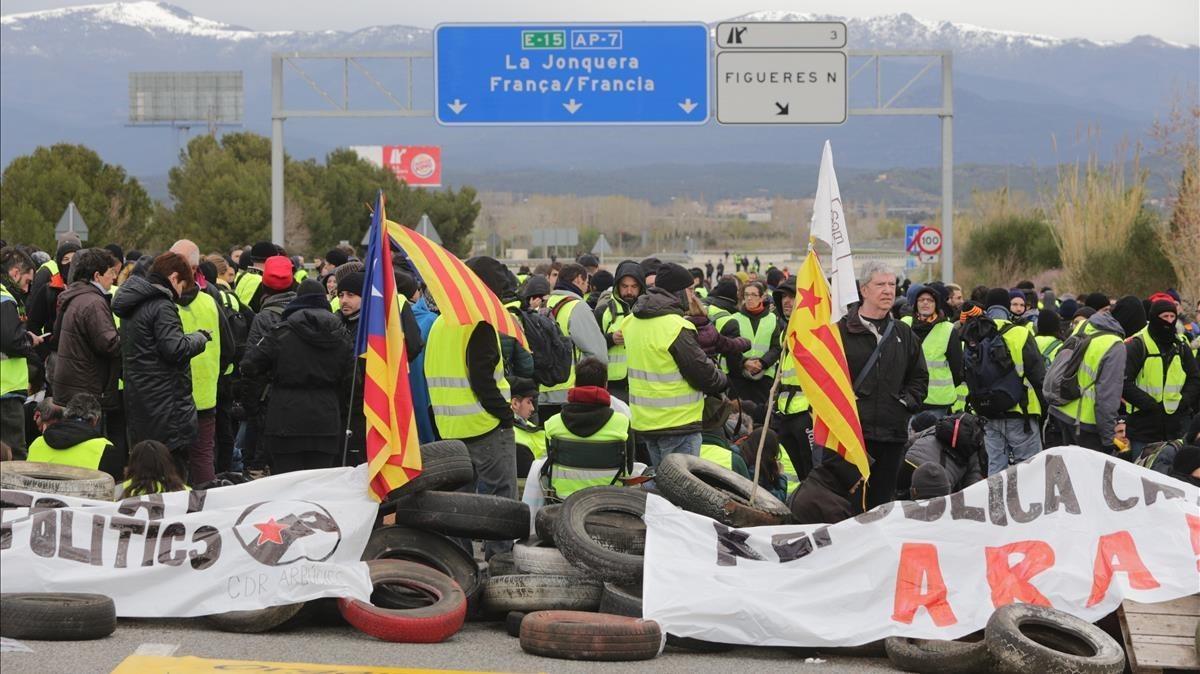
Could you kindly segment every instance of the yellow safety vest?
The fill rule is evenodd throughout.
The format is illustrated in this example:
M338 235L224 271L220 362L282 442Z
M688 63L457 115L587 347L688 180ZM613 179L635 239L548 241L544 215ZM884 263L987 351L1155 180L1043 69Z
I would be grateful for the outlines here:
M751 348L742 354L744 360L760 358L770 349L778 320L775 313L768 311L764 311L765 315L759 320L757 330L753 329L748 315L741 313L735 314L732 318L738 322L740 335L749 338L751 342ZM763 376L773 378L777 369L777 364L763 370Z
M922 342L922 350L926 360L929 378L928 391L924 403L933 406L951 406L956 402L957 396L947 355L949 340L954 337L953 327L949 322L941 321L933 326Z
M704 299L708 297L708 290L702 286L697 286L693 288L694 293L697 298Z
M332 312L336 313L340 312L340 296L334 296L330 301L330 307Z
M652 431L700 424L703 412L703 394L691 386L684 378L668 349L683 329L695 331L695 327L681 315L670 314L651 318L629 317L622 325L627 348L630 403L634 429L640 431Z
M1110 348L1119 347L1123 348L1123 340L1116 334L1099 334L1093 338L1085 353L1077 374L1077 382L1082 393L1081 398L1055 408L1078 424L1095 425L1096 420L1095 411L1096 393L1095 386L1098 376L1101 361Z
M307 269L301 268L295 271L293 275L294 281L298 284L302 282L307 279L309 275Z
M726 310L711 304L707 305L707 313L710 321L718 332L721 332L723 328L730 320L734 320L734 314ZM729 373L727 358L722 355L718 357L718 363L722 371L727 374Z
M1146 356L1142 367L1135 380L1136 386L1162 405L1167 414L1175 414L1182 400L1182 390L1186 380L1186 375L1183 369L1182 360L1177 354L1173 354L1164 372L1164 358L1157 345L1150 336L1147 328L1142 328L1132 339L1142 339ZM1131 406L1133 411L1138 411L1136 406ZM1187 348L1182 343L1180 348Z
M728 470L733 470L732 451L719 445L709 444L702 444L699 454L700 458L711 462L719 466Z
M251 301L262 282L263 278L261 271L254 268L253 271L247 269L235 282L235 292L239 300L246 305L250 305Z
M514 436L515 444L528 448L535 459L545 458L546 454L546 434L544 429L539 429L532 432L514 423Z
M27 359L23 356L10 356L0 352L0 395L6 395L12 393L19 393L24 396L28 394L30 385ZM0 284L0 303L11 302L16 303L16 299L4 286Z
M565 295L551 295L547 300L547 307L559 327L561 333L569 338L570 334L569 323L572 313L581 302ZM572 341L573 356L569 376L565 382L551 386L541 387L541 393L546 393L566 390L575 386L575 363L580 359L580 352ZM565 306L556 310L557 306L566 302Z
M1035 336L1035 342L1039 351L1048 367L1061 349L1063 342L1055 336L1049 335Z
M555 462L550 470L550 481L558 498L565 498L576 491L589 487L610 485L621 469L588 469L572 467ZM561 414L556 414L546 421L544 425L546 440L548 444L555 439L580 440L594 442L626 442L630 424L628 417L618 412L613 412L607 423L590 436L584 437L573 434L566 427L561 418Z
M607 356L608 361L607 374L609 382L625 380L627 376L627 359L625 346L621 344L615 344L608 349ZM622 321L630 313L621 301L613 298L603 312L600 327L605 334L611 334L621 329Z
M203 351L191 359L190 364L192 383L192 394L197 410L202 411L215 408L216 404L218 378L220 374L220 354L221 346L217 303L207 292L201 291L189 305L176 305L184 333L191 333L202 329L210 332L211 338L206 344Z
M132 484L132 480L126 480L121 483L121 489L124 497L141 496L148 494L141 492L135 493L131 493L130 488ZM155 490L147 493L167 493L164 485L160 482L155 481ZM184 485L183 490L186 491L192 491L191 487Z
M780 363L782 368L779 372L779 378L780 390L776 398L776 409L778 413L785 415L798 414L809 410L809 403L805 393L800 389L801 381L796 370L796 362L790 350L784 353Z
M41 269L49 269L51 277L59 274L59 267L56 261L51 259L40 265L37 271L41 271Z
M90 439L66 449L56 449L49 446L43 436L39 436L30 444L27 460L31 462L40 462L73 466L94 470L98 469L104 451L111 443L104 437Z
M790 456L781 445L778 449L779 461L782 474L786 476L787 480L786 493L790 495L794 491L800 486L800 480L797 472L791 460Z
M426 348L424 368L436 425L443 439L458 439L478 437L491 431L499 425L499 420L483 408L470 386L466 357L468 340L477 325L457 326L440 315L431 326ZM493 375L502 397L506 400L511 399L509 385L503 374L503 357L499 357ZM495 347L500 351L498 334Z
M1025 344L1031 337L1028 330L1021 329L1022 326L1016 326L1002 335L1014 363L1014 367L1017 374L1021 379L1026 390L1026 403L1024 411L1019 404L1011 408L1008 412L1017 412L1032 416L1041 415L1041 405L1038 397L1031 384L1025 376L1025 371L1022 353ZM1010 321L995 318L997 329L1002 331L1005 326L1010 325Z

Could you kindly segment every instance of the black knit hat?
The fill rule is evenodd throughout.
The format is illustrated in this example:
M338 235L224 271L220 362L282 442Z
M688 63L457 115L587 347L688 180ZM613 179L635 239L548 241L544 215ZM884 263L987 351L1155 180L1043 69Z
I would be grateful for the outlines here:
M693 282L693 278L687 269L676 263L667 263L658 268L655 282L655 286L672 293L682 291L692 286Z
M332 264L336 267L347 262L348 260L346 253L339 249L335 248L327 252L324 257L325 262Z
M1040 336L1053 336L1057 337L1061 328L1061 322L1059 314L1054 311L1042 311L1038 313L1037 326L1037 334Z
M931 462L923 464L914 471L911 481L912 497L919 499L925 499L948 495L952 489L947 472L940 464Z
M309 278L301 282L296 289L296 295L307 295L311 294L324 296L327 293L321 283L313 279Z
M1147 323L1146 313L1141 301L1138 297L1130 295L1120 298L1114 305L1112 311L1113 316L1121 326L1126 336L1131 336L1141 330Z
M524 299L533 297L549 295L551 292L551 288L547 278L539 275L534 275L529 277L521 287L519 292L519 296Z
M1010 293L1007 289L1001 288L990 288L985 297L984 307L985 311L993 306L999 306L1008 309L1010 301Z
M718 282L710 292L710 296L723 298L734 301L737 300L737 283L731 279L725 279Z
M536 397L540 394L538 385L534 380L520 377L514 377L509 379L510 389L510 396L513 398Z
M1110 304L1109 298L1103 293L1096 292L1087 295L1084 300L1084 305L1098 311L1108 308Z
M338 293L347 292L361 296L365 279L365 273L362 271L352 271L338 278L337 285Z
M599 261L594 255L588 254L583 254L576 259L577 263L586 268L590 268L599 267Z
M250 256L253 261L262 262L269 258L278 254L277 248L272 242L261 241L256 243L251 247Z

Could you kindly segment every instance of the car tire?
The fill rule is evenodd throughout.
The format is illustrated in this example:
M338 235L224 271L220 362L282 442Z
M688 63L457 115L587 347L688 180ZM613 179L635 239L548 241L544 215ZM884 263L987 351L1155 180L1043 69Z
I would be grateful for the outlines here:
M1025 604L1010 604L995 610L985 629L987 648L995 659L998 671L1009 672L1076 672L1080 674L1119 674L1125 668L1125 654L1123 648L1100 628L1070 614L1047 607Z
M591 514L585 521L585 529L594 541L601 546L613 551L636 555L643 555L645 547L645 525L641 518L624 513L600 511ZM561 503L540 508L535 518L535 528L538 538L543 541L552 541L561 511Z
M532 542L520 542L514 545L512 552L514 563L518 572L528 574L580 576L587 572L572 565L562 554L559 550L545 543L536 545Z
M395 500L395 523L432 531L450 536L487 540L514 540L526 538L529 534L530 518L528 505L516 500L502 497L469 493L428 491Z
M482 577L479 566L471 554L449 539L439 534L399 525L376 528L371 534L362 556L363 561L378 559L401 559L425 565L449 576L457 582L467 599L469 609L477 600L482 583ZM418 608L429 604L428 596L421 592L381 585L372 594L372 603L383 608L401 609Z
M243 633L262 633L276 629L299 614L305 603L302 602L258 609L234 611L206 616L207 621L219 630L226 632Z
M405 586L427 593L432 601L429 605L418 608L398 610L382 608L359 600L339 599L339 608L346 621L364 633L384 641L407 643L435 643L444 641L462 628L466 615L466 598L461 588L450 576L417 563L392 559L368 560L372 583L377 587L388 584Z
M505 620L506 630L508 635L515 638L519 638L520 634L520 625L527 613L514 611L508 613Z
M597 542L588 531L587 522L594 513L615 512L641 519L645 512L646 494L643 490L624 487L601 487L583 489L571 494L564 503L555 531L554 538L564 557L576 567L588 570L588 577L623 585L641 585L644 560L642 555L613 550Z
M643 618L642 588L638 586L625 587L605 582L599 612L637 618ZM734 649L735 645L708 641L686 637L680 637L667 633L666 638L666 646L698 652L724 652Z
M112 476L100 471L73 466L39 462L15 461L0 462L0 488L34 492L107 501L113 501L115 490L115 483Z
M656 622L621 616L570 611L540 611L525 616L521 624L520 635L521 648L528 653L548 657L592 661L625 661L654 659L662 652L663 639L660 627Z
M59 641L78 641L99 639L109 636L115 631L117 622L114 601L106 595L79 593L0 593L0 636L8 638Z
M599 582L587 580L575 576L526 574L522 575L499 576L489 579L483 590L483 610L492 615L503 615L513 611L529 613L542 610L594 611L598 609L603 588Z
M969 674L994 670L995 663L981 634L977 634L975 640L932 640L901 637L890 637L885 640L885 648L888 659L897 668L906 671L934 674Z
M488 570L487 575L489 579L494 577L508 575L517 575L520 573L516 568L512 552L495 553L487 563Z
M466 445L460 440L439 440L420 445L422 468L419 474L388 494L387 501L427 491L452 491L473 482L474 478L474 468Z
M671 453L658 466L655 478L656 485L663 495L676 506L735 527L765 526L787 524L792 520L792 514L788 507L765 490L740 475L701 458L685 454ZM749 505L752 492L755 499L754 506Z

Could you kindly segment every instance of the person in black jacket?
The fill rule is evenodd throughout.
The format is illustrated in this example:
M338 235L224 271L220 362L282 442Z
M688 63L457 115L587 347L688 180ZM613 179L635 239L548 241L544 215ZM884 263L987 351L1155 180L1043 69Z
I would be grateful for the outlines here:
M24 252L14 247L5 247L0 252L0 283L4 287L0 297L0 355L7 362L0 366L3 382L0 386L0 440L10 448L17 459L24 459L26 455L26 437L24 405L30 390L28 378L31 363L38 359L34 349L43 339L27 329L24 301L33 275L33 260Z
M188 261L178 254L167 252L156 258L146 278L131 276L119 289L112 302L112 310L121 320L120 331L127 427L131 446L143 440L158 440L171 449L182 474L186 474L187 451L194 441L197 430L197 413L192 394L190 360L202 351L212 336L202 331L185 335L175 303L195 283Z
M867 508L894 500L897 479L908 434L909 417L920 410L928 389L928 372L919 342L910 328L890 315L896 297L896 274L882 263L869 263L860 278L859 286L862 302L839 320L838 325L845 350L867 452L874 460L867 491ZM880 354L867 366L877 348Z
M1151 303L1147 327L1126 339L1126 361L1122 398L1129 404L1131 411L1127 418L1127 428L1134 460L1139 457L1144 447L1150 443L1171 441L1182 437L1194 412L1200 404L1200 368L1185 339L1180 336L1176 328L1178 306L1172 301L1159 299ZM1159 360L1157 371L1165 377L1155 380L1145 377L1138 382L1146 363L1151 342ZM1145 389L1158 388L1164 390L1153 395ZM1177 380L1181 373L1183 381Z
M797 524L831 524L853 517L862 512L862 477L857 467L833 451L823 448L821 461L793 494L788 503ZM876 473L872 467L872 477Z
M244 376L266 380L270 389L263 431L266 449L273 462L273 474L331 467L341 454L344 431L342 409L350 393L348 380L354 370L352 341L340 319L332 313L323 288L313 279L301 283L295 298L282 312L281 320L261 342L250 346L241 364Z

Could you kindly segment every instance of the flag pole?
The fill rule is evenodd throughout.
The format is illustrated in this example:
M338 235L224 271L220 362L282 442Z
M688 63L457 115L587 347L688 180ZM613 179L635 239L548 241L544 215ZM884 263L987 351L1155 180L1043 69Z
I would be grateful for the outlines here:
M348 455L348 446L351 435L351 426L353 418L354 393L357 376L359 356L355 356L352 371L352 375L350 383L350 391L348 400L346 428L345 429L343 440L343 448L341 460L341 466L345 466Z
M775 405L775 401L779 385L780 376L778 370L774 379L768 397L768 407L764 419L763 430L760 435L756 456L753 479L755 487L751 492L748 506L753 507L755 503L755 498L759 490L759 480L762 458L762 453L765 445L766 437L766 430L769 426Z

